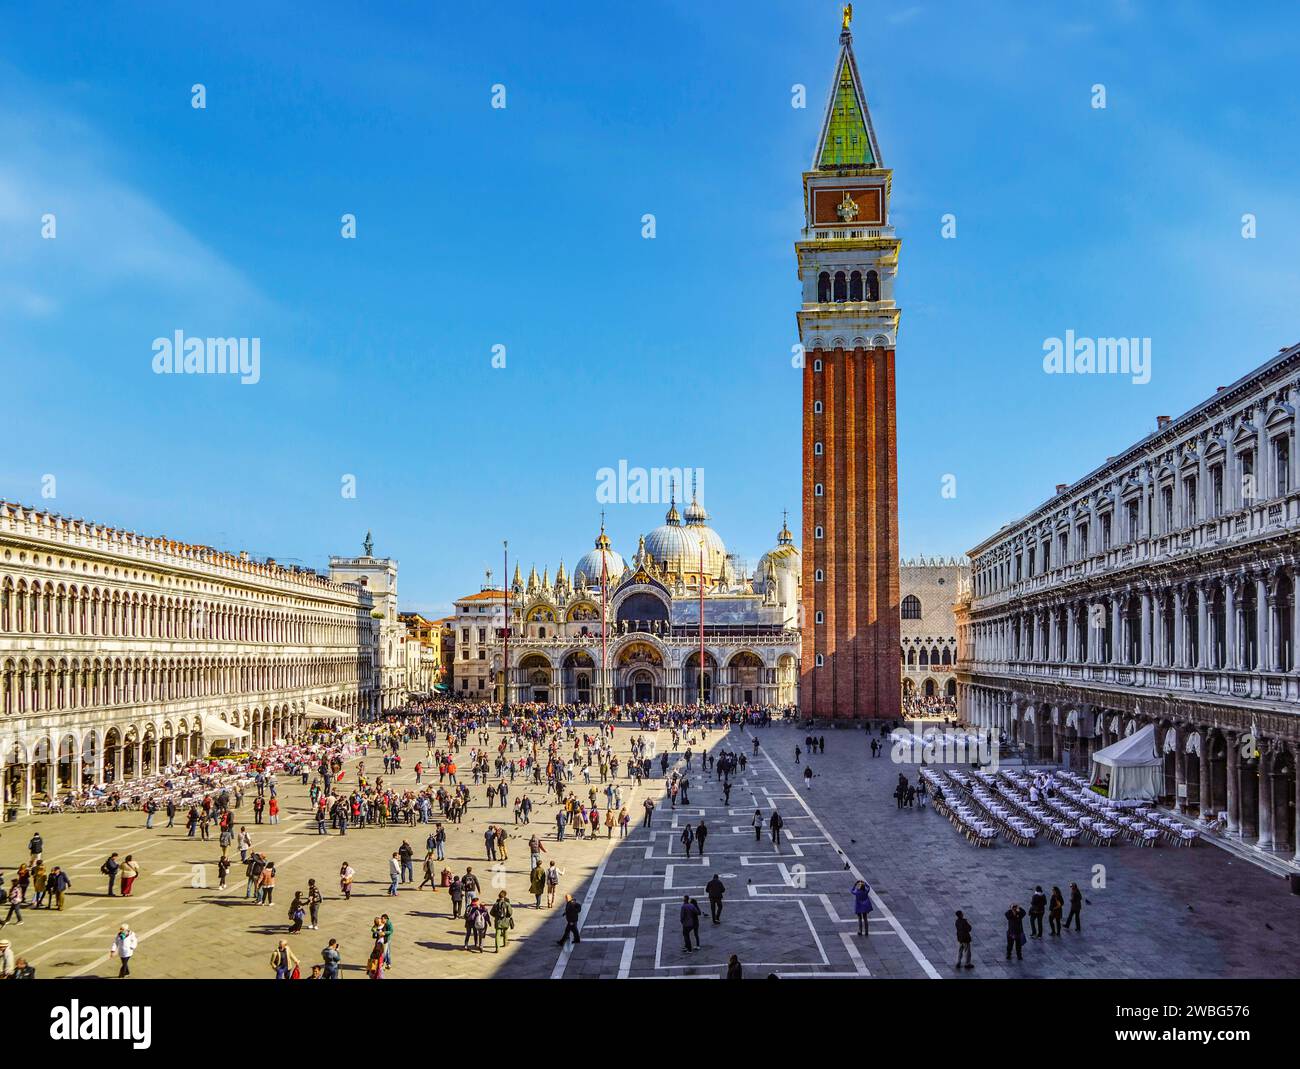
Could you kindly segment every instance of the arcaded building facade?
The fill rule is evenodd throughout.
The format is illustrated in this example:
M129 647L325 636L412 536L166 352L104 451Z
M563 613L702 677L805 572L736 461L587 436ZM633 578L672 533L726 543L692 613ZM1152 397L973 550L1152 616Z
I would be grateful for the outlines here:
M967 721L999 727L1049 760L1068 756L1077 768L1094 750L1152 722L1165 760L1165 798L1175 809L1226 816L1228 830L1264 852L1294 854L1300 846L1296 765L1300 744L1300 621L1294 598L1300 575L1300 461L1296 446L1296 410L1300 403L1300 346L1293 346L1175 420L1158 416L1155 431L971 550L973 595L959 610L959 701Z
M136 779L170 763L201 754L221 738L233 749L264 745L305 730L312 702L354 716L378 712L383 705L381 648L383 599L357 580L366 577L382 590L395 564L369 557L349 559L348 582L191 544L140 535L0 501L0 748L3 812L22 810L64 788Z

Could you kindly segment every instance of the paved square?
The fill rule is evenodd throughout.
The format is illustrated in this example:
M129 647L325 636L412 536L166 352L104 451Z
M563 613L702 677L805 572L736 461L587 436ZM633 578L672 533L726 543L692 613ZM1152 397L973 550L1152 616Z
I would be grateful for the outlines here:
M725 746L752 758L725 803L720 783L693 761L689 803L670 808L658 775L638 791L630 778L618 781L633 821L629 837L555 841L554 804L541 787L515 783L536 802L531 826L515 828L512 811L486 806L481 785L463 825L450 827L446 867L457 873L472 865L489 899L503 885L515 905L516 926L504 951L465 952L463 922L451 918L447 893L403 885L396 899L387 896L387 858L405 837L422 857L427 826L350 829L347 835L317 835L302 784L280 776L282 824L253 825L250 797L238 813L279 872L274 905L259 907L246 900L242 870L236 863L227 891L216 890L217 842L187 839L184 827L145 829L141 813L48 816L4 826L0 866L9 875L26 859L26 841L38 826L46 840L45 862L65 866L73 881L65 912L29 909L2 934L46 976L115 976L106 952L119 923L129 922L142 938L132 973L150 977L270 977L269 954L288 927L288 902L313 876L325 893L320 929L288 937L306 971L330 936L343 946L343 978L362 977L371 919L387 911L396 923L393 977L717 978L735 953L750 977L768 975L850 978L1002 977L1293 977L1300 974L1300 902L1278 878L1209 844L1191 850L999 845L976 850L933 810L897 810L891 795L899 766L870 756L865 731L828 731L826 755L810 758L815 777L806 789L792 751L805 740L802 729L776 727L708 735L713 752ZM1082 933L1028 941L1023 963L1004 959L1003 913L1013 900L1026 905L1034 884L1067 886L1073 880L1086 890ZM527 888L528 835L535 830L563 874L555 909L536 909ZM144 871L130 900L106 897L98 868L110 851L134 855ZM976 970L954 973L953 910L961 908L974 924ZM850 889L859 872L871 883L877 902L868 937L858 936ZM685 953L677 916L684 894L702 904L701 950ZM583 902L582 944L558 949L564 891ZM483 857L482 831L501 819L510 833L509 860L493 864ZM711 924L705 886L715 872L727 887L721 925ZM684 855L680 832L703 819L709 830L703 857ZM352 901L338 895L337 871L345 859L358 870ZM782 843L774 846L765 827L774 806L785 820ZM645 796L658 802L649 830L639 826ZM624 758L632 732L618 728L616 746ZM757 842L750 822L756 808L766 823ZM408 767L425 749L420 742L406 747ZM588 787L579 775L571 788L585 797ZM1094 885L1097 865L1104 866L1104 886ZM669 733L660 731L653 742L666 749ZM409 768L396 782L414 783Z

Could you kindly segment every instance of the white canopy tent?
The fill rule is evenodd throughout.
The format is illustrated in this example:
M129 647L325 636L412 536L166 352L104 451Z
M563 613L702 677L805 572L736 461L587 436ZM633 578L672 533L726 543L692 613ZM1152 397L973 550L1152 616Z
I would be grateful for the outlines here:
M1092 781L1095 785L1108 773L1110 781L1109 798L1114 801L1130 799L1143 800L1157 799L1163 792L1164 764L1162 756L1155 749L1155 725L1148 725L1092 755Z
M316 720L347 720L349 714L341 711L335 710L316 702L307 702L305 715L307 719Z
M230 724L214 714L205 713L201 715L202 733L210 742L223 739L232 739L236 740L251 736L251 732L237 726Z

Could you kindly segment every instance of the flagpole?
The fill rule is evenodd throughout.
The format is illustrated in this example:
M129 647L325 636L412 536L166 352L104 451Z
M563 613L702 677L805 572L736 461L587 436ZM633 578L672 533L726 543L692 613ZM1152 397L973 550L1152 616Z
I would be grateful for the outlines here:
M607 640L607 590L608 584L607 557L602 536L600 549L601 557L601 629L602 649L600 691L602 719L608 711ZM602 512L601 534L604 535L604 525Z
M704 635L704 554L703 539L700 543L699 594L699 631L700 653L699 692L699 714L703 716L704 696L704 678L705 658Z
M509 700L508 642L510 628L509 595L510 584L508 566L508 540L503 540L503 608L504 616L502 669L503 673L503 688L502 721L503 725L508 716Z

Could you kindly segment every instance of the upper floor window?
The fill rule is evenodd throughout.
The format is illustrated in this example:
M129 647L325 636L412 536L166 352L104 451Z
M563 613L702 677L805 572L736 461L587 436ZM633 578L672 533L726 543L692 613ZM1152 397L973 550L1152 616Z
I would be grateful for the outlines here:
M1278 495L1286 494L1289 490L1289 439L1284 435L1273 439L1273 464L1275 476L1275 490Z
M1136 498L1125 503L1126 529L1126 537L1128 541L1136 541L1139 536L1139 503Z
M1166 486L1161 489L1161 498L1164 523L1164 530L1167 532L1174 530L1173 497L1172 487Z
M820 497L824 496L824 488L822 483L815 484L814 492L816 497Z
M821 414L823 411L823 405L821 401L814 401L814 414Z
M821 272L818 279L818 286L817 299L819 303L828 303L831 299L831 277L829 272Z
M901 608L901 619L920 619L922 614L921 604L918 598L914 595L909 595L902 599Z
M819 456L823 455L823 443L817 441L814 446L814 455Z
M815 527L814 537L819 540L824 538L824 528L819 525Z
M1108 513L1101 517L1101 535L1102 543L1101 548L1104 550L1110 549L1112 542L1112 516Z
M821 569L817 569L815 572L815 581L820 582L824 581L824 571Z
M814 372L821 372L823 368L822 361L821 359L816 359L814 362L814 366L813 368Z

